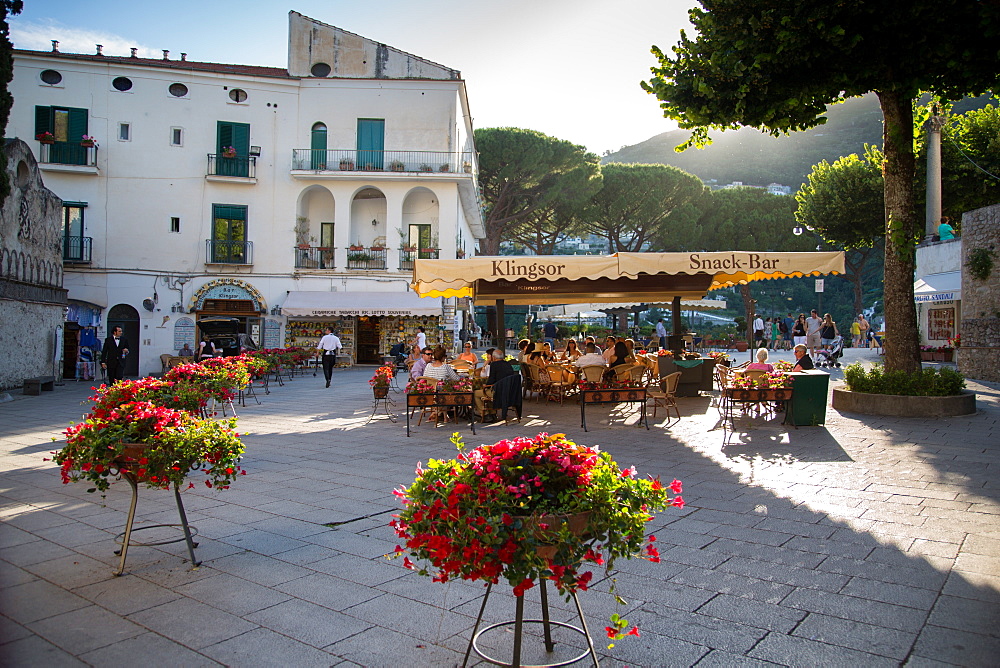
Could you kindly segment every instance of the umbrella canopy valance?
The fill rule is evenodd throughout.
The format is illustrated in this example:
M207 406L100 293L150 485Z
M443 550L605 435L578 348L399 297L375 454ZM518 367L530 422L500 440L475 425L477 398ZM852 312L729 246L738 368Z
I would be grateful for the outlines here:
M700 299L710 290L758 280L814 275L844 273L844 256L842 252L780 253L733 251L721 253L622 253L606 256L483 256L460 260L415 260L412 288L421 296L450 296L473 297L479 305L488 305L501 300L509 304L621 302L664 302L673 298Z

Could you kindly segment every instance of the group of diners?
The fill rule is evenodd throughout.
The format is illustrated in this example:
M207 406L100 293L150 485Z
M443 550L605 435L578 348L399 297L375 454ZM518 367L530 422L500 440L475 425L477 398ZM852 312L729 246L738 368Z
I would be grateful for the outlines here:
M588 335L582 344L571 338L566 340L565 348L554 352L548 342L532 342L528 339L521 339L518 343L518 362L544 367L551 364L572 364L578 367L591 366L605 366L611 368L624 364L636 364L635 349L635 341L630 338L608 335L602 348L593 337Z

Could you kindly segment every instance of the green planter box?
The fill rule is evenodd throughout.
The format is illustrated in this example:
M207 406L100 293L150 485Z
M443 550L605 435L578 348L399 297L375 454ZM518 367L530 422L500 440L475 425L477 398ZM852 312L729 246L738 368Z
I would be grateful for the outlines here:
M792 399L786 409L786 422L796 426L812 426L825 424L826 410L830 375L820 370L810 370L788 374L793 378L792 390Z

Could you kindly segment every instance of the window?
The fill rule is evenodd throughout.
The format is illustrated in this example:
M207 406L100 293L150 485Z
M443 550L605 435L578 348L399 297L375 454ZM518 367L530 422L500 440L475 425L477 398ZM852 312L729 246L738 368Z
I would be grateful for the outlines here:
M431 233L431 225L425 224L409 224L409 245L418 248L418 257L422 259L433 259L433 252L425 252L425 249L430 249L432 244Z
M130 123L122 122L118 124L118 139L121 141L131 141L131 132Z
M250 124L217 121L216 174L220 176L234 176L245 177L249 176L249 146ZM235 149L235 157L223 157L227 148Z
M248 97L247 93L241 89L235 88L229 91L229 96L232 101L238 103L242 103L246 101Z
M40 79L46 84L54 86L62 82L62 75L54 70L48 69L42 71L40 74Z
M183 146L183 129L176 127L171 128L170 141L171 146Z
M213 204L212 244L211 261L217 263L245 264L247 257L247 206L241 205Z
M49 148L49 163L87 165L87 149L81 145L82 137L88 134L88 123L89 113L87 109L57 107L35 106L35 135L47 132L53 134L54 142Z
M357 119L357 135L358 169L367 170L381 170L383 166L384 144L384 119Z
M321 222L321 227L320 246L324 248L331 249L334 247L334 223L330 222Z
M168 91L172 96L180 98L188 96L188 87L181 83L174 83L169 86Z
M331 67L327 64L322 62L318 62L313 64L311 68L311 75L315 77L327 77L331 71Z
M122 92L125 92L131 90L133 83L129 78L125 77L117 77L113 80L112 84L115 90Z
M87 205L85 202L63 202L63 259L70 261L90 261L89 250L84 241L84 212Z
M180 233L180 217L170 217L170 233Z
M327 127L323 122L318 122L313 125L311 130L310 147L311 151L310 158L310 169L317 170L327 169Z

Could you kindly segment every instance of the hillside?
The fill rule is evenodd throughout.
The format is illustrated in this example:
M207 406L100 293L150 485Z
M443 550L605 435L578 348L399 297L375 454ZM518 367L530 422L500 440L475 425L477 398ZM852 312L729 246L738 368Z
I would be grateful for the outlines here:
M865 143L881 146L882 120L877 98L870 94L828 108L827 121L824 125L783 137L771 137L751 128L722 132L711 132L714 143L706 149L690 149L682 153L675 153L673 149L687 138L688 131L679 130L663 133L638 144L629 146L602 158L602 162L647 163L669 164L696 175L704 181L715 179L720 186L735 181L761 186L776 182L796 189L805 181L813 165L824 159L832 161L844 155L861 152ZM955 112L960 113L971 108L982 108L987 98L963 100L955 105Z

